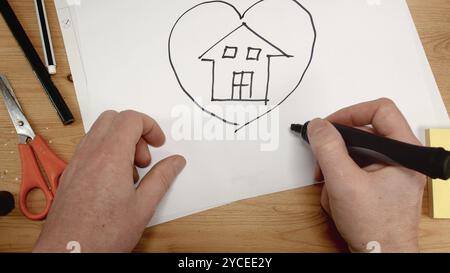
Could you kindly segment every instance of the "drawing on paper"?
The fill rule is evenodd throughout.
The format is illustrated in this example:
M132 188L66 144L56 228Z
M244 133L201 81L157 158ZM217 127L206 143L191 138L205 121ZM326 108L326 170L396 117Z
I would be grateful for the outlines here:
M175 23L170 33L168 45L170 63L180 87L190 100L204 112L228 124L236 127L236 132L265 116L283 104L297 90L304 78L312 62L317 35L312 14L296 0L261 0L246 8L237 7L229 1L210 1L201 3L184 12ZM236 120L216 110L206 106L206 102L218 106L231 105L261 105L266 107L266 111L245 120Z
M234 101L263 102L266 106L269 102L270 72L270 58L279 57L289 58L294 56L289 55L261 36L243 22L242 25L223 37L198 58L202 61L211 62L212 68L212 75L211 101ZM221 73L217 73L222 65L228 65L228 71L222 69ZM228 82L230 85L222 85L223 82ZM215 80L220 77L224 79Z

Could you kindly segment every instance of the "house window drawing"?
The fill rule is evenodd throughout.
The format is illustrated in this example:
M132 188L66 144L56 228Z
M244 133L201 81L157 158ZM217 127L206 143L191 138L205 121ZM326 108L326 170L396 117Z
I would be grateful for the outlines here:
M259 61L259 59L262 49L257 48L253 48L249 47L247 53L247 60L252 60Z
M236 57L238 48L236 47L232 47L226 46L224 50L224 54L223 54L222 58L227 59L225 58L235 59Z
M203 53L199 58L202 61L212 63L212 75L211 100L219 102L224 101L233 101L256 102L263 103L267 106L270 101L270 71L271 59L276 57L289 58L293 57L260 35L244 22L244 23L225 36Z

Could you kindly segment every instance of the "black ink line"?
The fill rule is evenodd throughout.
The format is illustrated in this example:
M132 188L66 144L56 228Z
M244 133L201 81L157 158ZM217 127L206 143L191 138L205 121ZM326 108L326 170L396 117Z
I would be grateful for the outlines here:
M260 35L258 34L252 29L244 22L240 26L235 29L215 43L202 54L197 58L201 59L214 48L219 44L241 28L244 27L246 28L256 36L281 53L281 55L274 55L272 56L286 57L288 58L295 57L286 53L278 47L276 46Z
M239 100L242 100L242 92L244 80L245 72L243 71L241 72L240 73L240 78L241 76L240 80L239 93Z
M247 102L265 102L269 100L263 99L215 99L212 101L221 102L240 102L238 101Z
M207 60L212 62L212 86L211 91L212 89L211 95L211 99L214 99L215 95L215 60Z
M268 55L267 57L268 61L267 72L267 82L266 87L265 102L266 107L268 104L268 99L270 83L270 78L271 74L270 72L271 60L271 56Z
M312 62L314 55L316 42L317 40L317 31L312 14L301 4L296 0L291 0L299 6L307 13L310 18L310 21L313 28L314 37L311 49L311 53L310 58L306 67L301 77L301 78L293 90L289 93L285 99L284 99L279 103L264 114L252 120L251 120L235 130L235 134L236 133L245 127L254 122L269 114L276 109L282 104L295 92L302 82Z
M242 25L238 27L224 37L217 42L212 46L205 52L200 56L199 55L199 59L202 59L204 55L205 55L211 50L215 47L221 42L230 36L242 27Z
M213 72L212 79L212 95L211 95L213 99L215 96L215 61L212 61L212 74Z
M259 61L259 59L262 49L249 47L247 49L247 56L246 60L252 60ZM252 57L250 56L250 52L254 51L252 50L257 51L258 51L258 52L256 56L257 57Z
M251 6L245 11L243 11L245 12L241 14L243 15L240 15L240 19L242 20L244 18L248 11L249 11L253 8L265 0L261 0L255 3Z
M236 47L226 46L224 50L224 52L222 58L225 59L235 59L237 55L238 51L238 48ZM228 50L233 50L234 52L233 56L226 54L230 51Z
M289 58L293 57L293 56L286 53L278 47L276 46L272 43L260 35L255 31L247 25L248 24L244 22L243 25L244 26L255 35L276 49L283 54L284 57L288 57Z
M232 89L231 100L235 99L234 98L235 90L235 87L238 85L235 85L235 82L237 73L235 72L233 72L232 83Z
M202 61L205 61L212 62L212 84L211 91L212 89L211 96L211 101L213 101L215 97L215 60L209 59L202 59Z
M233 84L232 86L236 87L243 86L243 87L247 87L250 85L248 84Z
M254 72L251 72L250 87L250 99L252 99L253 95L253 85L254 73L256 72L252 71Z

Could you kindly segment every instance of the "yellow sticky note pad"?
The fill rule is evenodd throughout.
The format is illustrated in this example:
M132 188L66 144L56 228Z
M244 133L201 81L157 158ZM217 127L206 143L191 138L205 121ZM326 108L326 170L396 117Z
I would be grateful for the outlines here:
M431 179L428 183L429 201L429 205L430 209L431 217L438 219L450 219L450 181L446 181L438 179ZM427 142L430 147L442 147L446 149L446 150L450 150L450 129L430 129L427 133Z

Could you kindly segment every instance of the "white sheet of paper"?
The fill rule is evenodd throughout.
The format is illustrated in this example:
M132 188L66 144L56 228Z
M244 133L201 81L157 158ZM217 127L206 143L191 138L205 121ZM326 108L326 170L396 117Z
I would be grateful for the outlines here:
M345 106L382 97L389 97L397 103L422 141L425 128L449 126L450 122L405 0L298 0L267 0L261 1L233 0L208 2L189 0L152 1L146 0L70 0L55 0L66 47L73 75L84 124L87 131L102 111L109 109L121 110L132 109L146 113L157 119L169 137L164 148L152 149L155 162L173 153L186 155L188 165L158 209L151 224L157 224L238 200L295 188L312 184L314 162L308 147L289 131L291 122L303 122L318 116L323 117ZM182 112L192 114L191 138L180 139L180 116ZM239 116L239 105L255 107L255 114ZM222 141L209 132L215 129L225 132ZM256 129L261 130L254 139L245 136ZM261 114L261 118L242 128L245 124ZM311 49L315 40L314 52L310 67ZM240 126L226 125L221 119ZM250 45L257 45L256 51L249 50ZM316 35L310 19L309 12L313 19ZM245 139L230 140L232 136ZM270 115L263 114L274 109Z

